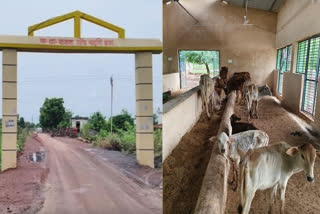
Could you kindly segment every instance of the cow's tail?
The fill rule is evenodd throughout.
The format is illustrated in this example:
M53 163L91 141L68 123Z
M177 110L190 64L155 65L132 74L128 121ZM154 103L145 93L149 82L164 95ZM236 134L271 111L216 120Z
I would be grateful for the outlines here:
M265 146L268 146L269 142L269 137L267 133L265 133L266 137L265 142Z

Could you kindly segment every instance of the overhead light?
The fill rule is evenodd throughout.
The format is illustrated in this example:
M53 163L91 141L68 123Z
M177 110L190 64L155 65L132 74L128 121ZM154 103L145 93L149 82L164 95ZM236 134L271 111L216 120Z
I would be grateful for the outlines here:
M228 2L224 0L222 0L222 3L227 4L228 4Z
M165 3L168 5L171 4L171 0Z

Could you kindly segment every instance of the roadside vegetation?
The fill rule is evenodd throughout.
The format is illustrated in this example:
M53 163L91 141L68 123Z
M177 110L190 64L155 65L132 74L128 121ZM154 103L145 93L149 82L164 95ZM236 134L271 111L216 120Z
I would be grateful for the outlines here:
M134 118L126 110L122 110L121 114L112 117L113 129L111 134L111 118L107 119L99 112L95 112L89 119L88 123L82 128L80 136L85 139L91 142L94 146L98 146L107 149L121 151L130 154L134 154L136 151L136 127L134 123ZM154 134L154 138L155 154L156 158L161 159L162 153L162 129L157 129ZM158 120L156 114L154 117L154 123L158 125Z
M18 134L17 147L17 151L18 153L22 151L24 147L25 142L27 138L30 135L31 131L37 126L34 124L29 122L25 122L24 118L22 117L20 117L18 121ZM2 119L0 119L0 169L1 167L1 161L2 153L1 155L2 147Z
M106 118L102 113L98 112L93 113L89 118L88 122L81 128L80 137L90 142L94 146L98 146L106 149L120 151L129 154L134 154L136 151L136 132L135 118L124 109L120 114L112 117L112 132L111 129L111 118ZM60 129L71 127L72 112L64 107L64 103L63 98L46 98L40 110L40 125L43 131L53 132ZM162 151L162 130L158 128L155 132L154 137L155 154L157 162L161 163ZM156 115L154 115L154 124L158 124L158 119Z
M30 134L36 127L37 126L33 123L27 122L26 123L23 117L20 117L18 121L18 135L17 148L18 152L21 152L23 149L25 142L27 138Z

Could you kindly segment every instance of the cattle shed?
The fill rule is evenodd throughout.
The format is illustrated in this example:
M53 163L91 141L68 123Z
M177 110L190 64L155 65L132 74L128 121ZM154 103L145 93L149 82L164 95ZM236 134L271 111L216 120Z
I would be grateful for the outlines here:
M76 117L72 117L71 121L72 125L72 128L77 128L78 131L80 131L88 121L89 118L88 117L74 116Z
M164 213L238 213L237 209L241 193L232 191L230 165L219 152L216 144L210 142L209 138L217 134L226 103L208 119L202 108L199 84L200 76L209 70L211 77L217 76L221 67L228 67L228 79L236 72L249 72L252 84L259 86L268 85L272 92L272 96L267 96L260 100L258 106L259 118L248 121L248 113L246 104L235 103L234 113L241 118L240 122L244 125L256 128L267 133L270 139L269 146L283 140L291 146L296 146L310 142L316 149L320 149L319 143L320 119L320 103L318 82L320 62L320 0L175 0L163 0L163 81L164 105L163 109ZM320 183L320 171L318 161L314 169L315 182L311 184L307 181L304 171L294 175L289 180L286 193L286 213L320 213L320 200L316 190ZM257 192L251 206L250 213L267 213L270 199L270 189ZM189 57L192 54L197 54L201 52L202 56L209 56L208 66ZM278 200L271 209L277 214L280 210L280 203ZM233 130L238 128L232 125Z

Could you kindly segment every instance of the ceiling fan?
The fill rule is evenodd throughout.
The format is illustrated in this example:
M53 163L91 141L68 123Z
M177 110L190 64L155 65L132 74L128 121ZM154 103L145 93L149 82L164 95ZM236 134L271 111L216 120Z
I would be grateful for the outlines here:
M245 6L245 10L244 19L243 25L251 26L254 25L249 23L249 19L247 19L247 12L248 4L249 0L246 0Z

